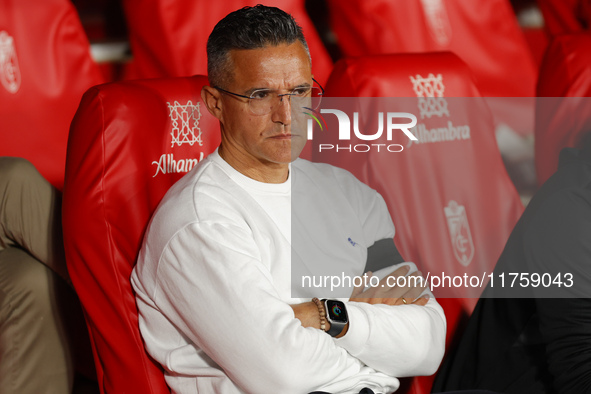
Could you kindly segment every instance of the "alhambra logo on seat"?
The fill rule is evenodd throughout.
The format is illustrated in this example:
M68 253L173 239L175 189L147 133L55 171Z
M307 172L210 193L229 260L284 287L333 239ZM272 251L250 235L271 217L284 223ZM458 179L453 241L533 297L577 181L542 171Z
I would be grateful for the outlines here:
M425 78L420 75L410 76L411 83L413 84L413 89L418 98L418 105L421 118L424 119L425 117L430 118L434 116L442 117L443 115L450 116L447 106L447 102L444 97L444 93L445 87L443 83L443 78L441 74L435 75L431 73Z
M172 102L167 102L168 112L171 122L171 128L170 132L171 138L171 148L187 144L191 146L198 144L198 146L203 146L202 130L199 126L199 122L201 118L200 103L193 104L190 99L186 104L181 104L177 101ZM175 159L174 153L162 154L159 159L151 163L157 167L153 176L154 178L159 174L180 173L184 173L188 172L204 158L204 152L199 152L199 158L193 158Z
M201 130L199 126L199 121L201 117L200 104L198 101L194 106L190 100L185 105L181 105L178 101L174 101L174 103L167 102L169 113L172 122L171 137L171 147L175 145L180 146L185 143L191 146L196 142L201 146L203 145Z
M448 106L448 102L444 96L445 87L442 74L429 73L426 78L418 74L409 76L410 81L418 100L418 108L422 122L417 123L416 127L413 127L411 131L416 138L415 140L409 140L406 149L415 144L419 144L465 140L470 140L470 125L455 125L448 118L446 123L437 127L428 129L424 122L425 120L432 121L445 117L450 118L451 116Z

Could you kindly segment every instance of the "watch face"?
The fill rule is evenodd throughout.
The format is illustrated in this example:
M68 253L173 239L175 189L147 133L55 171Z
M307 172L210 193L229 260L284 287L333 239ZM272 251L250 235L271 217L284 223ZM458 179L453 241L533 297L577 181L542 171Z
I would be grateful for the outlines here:
M348 321L347 311L343 302L335 300L327 300L326 302L327 310L329 314L330 319L337 322L347 323Z

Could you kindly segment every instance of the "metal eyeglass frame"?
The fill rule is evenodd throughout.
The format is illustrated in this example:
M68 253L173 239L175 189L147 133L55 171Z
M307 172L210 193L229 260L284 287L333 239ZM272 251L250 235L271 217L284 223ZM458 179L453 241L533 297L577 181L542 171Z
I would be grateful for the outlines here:
M267 113L258 114L252 111L250 104L250 100L258 100L251 95L256 92L262 90L270 90L268 89L258 89L252 92L250 97L248 96L228 91L218 86L212 86L216 89L224 93L229 94L234 96L248 99L249 108L253 114L258 115L263 115ZM291 97L297 95L293 93L285 93L283 94L279 94L277 95L281 103L284 96L289 96L291 102ZM313 82L317 84L321 91L318 96L321 97L323 96L325 92L323 87L312 77Z

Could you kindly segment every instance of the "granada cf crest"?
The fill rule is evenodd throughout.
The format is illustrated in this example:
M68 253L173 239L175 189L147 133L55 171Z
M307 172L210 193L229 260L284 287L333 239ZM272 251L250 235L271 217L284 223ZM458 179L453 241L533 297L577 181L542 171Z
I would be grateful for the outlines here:
M463 266L468 266L472 260L474 253L474 246L466 212L465 207L459 204L455 201L451 200L446 208L444 206L444 212L446 216L453 251L456 258Z
M172 124L171 137L172 135L171 148L175 145L180 146L186 143L192 146L197 142L201 147L203 144L201 130L199 126L199 121L201 116L200 109L200 103L193 105L190 99L187 104L183 105L176 101L172 104L169 102L167 103Z
M14 94L19 90L21 83L21 76L14 44L14 39L5 31L0 31L0 80L4 88L9 92Z
M444 47L449 45L451 40L452 32L451 26L444 2L443 0L421 0L423 8L430 34L434 41L439 45Z

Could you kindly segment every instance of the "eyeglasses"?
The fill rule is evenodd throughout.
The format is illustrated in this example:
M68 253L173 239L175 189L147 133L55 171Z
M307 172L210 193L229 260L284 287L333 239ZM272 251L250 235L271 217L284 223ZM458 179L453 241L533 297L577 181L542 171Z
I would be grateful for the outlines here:
M243 95L228 91L215 85L214 88L224 93L238 97L248 99L248 105L252 114L257 115L264 115L273 112L282 102L286 96L293 108L297 108L318 109L324 90L317 81L312 79L319 86L303 86L294 88L291 92L280 94L278 91L269 89L258 89L253 91L249 96Z

